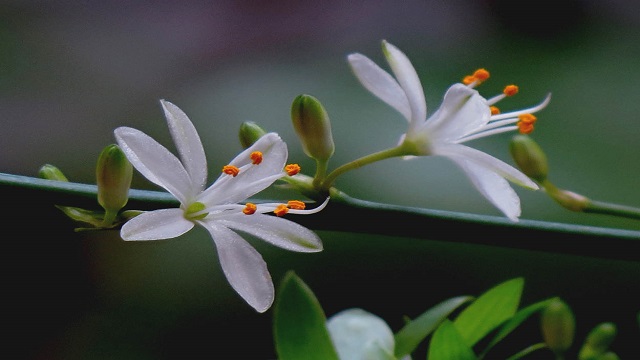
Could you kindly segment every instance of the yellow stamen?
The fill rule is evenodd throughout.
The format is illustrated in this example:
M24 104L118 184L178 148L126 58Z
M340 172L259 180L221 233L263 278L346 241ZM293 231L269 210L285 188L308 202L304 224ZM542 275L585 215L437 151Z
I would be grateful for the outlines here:
M279 216L280 217L285 215L289 210L289 208L284 204L279 204L274 211L275 215Z
M490 106L490 109L491 115L496 115L500 114L500 111L498 107L494 106Z
M301 167L297 164L287 164L284 169L286 173L290 176L296 175L297 174L301 171Z
M234 177L238 175L239 171L240 171L238 167L231 165L226 165L222 168L222 172L228 175L230 175Z
M243 213L247 215L251 215L255 213L257 209L257 207L255 204L251 203L246 203L246 205L244 209L243 208Z
M255 151L250 154L250 157L254 165L257 165L261 163L263 159L263 154L259 151Z
M291 200L287 202L287 207L291 209L302 210L304 210L306 206L307 205L303 202L298 200Z
M515 85L509 85L505 87L503 91L504 95L508 96L512 96L518 93L519 88Z
M476 78L474 76L470 75L466 76L462 79L463 84L468 85L476 81Z
M477 69L473 74L473 77L479 81L483 81L487 80L490 76L490 74L486 69L482 68L479 68L481 69Z

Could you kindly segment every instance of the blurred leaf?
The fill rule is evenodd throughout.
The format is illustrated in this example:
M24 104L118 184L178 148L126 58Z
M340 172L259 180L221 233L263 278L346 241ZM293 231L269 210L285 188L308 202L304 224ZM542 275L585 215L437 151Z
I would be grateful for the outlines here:
M524 284L524 278L516 278L500 284L487 291L479 297L459 314L454 323L461 335L467 345L471 347L491 331L515 314L519 304Z
M405 325L399 332L395 334L395 355L399 358L414 351L417 346L429 335L435 330L440 323L456 309L463 304L472 300L473 298L469 296L461 296L446 300L429 309L419 316Z
M450 320L445 319L434 333L430 343L427 360L473 360L477 359L472 349L467 344L465 340L461 335L456 326Z
M494 346L498 343L503 339L523 322L535 313L544 309L549 303L554 298L550 298L533 304L526 307L520 310L501 327L495 336L492 340L487 346L483 353L483 356Z
M274 312L274 335L276 350L280 360L316 359L321 360L339 360L326 326L326 318L319 302L309 287L293 272L289 271L285 276L280 286Z
M393 333L385 321L377 316L361 309L357 308L352 308L340 312L331 317L327 322L327 327L337 351L341 359L360 360L360 359L375 360L393 360L397 359L393 356L394 344L394 338Z
M507 360L518 360L522 358L531 354L532 353L541 349L546 349L547 347L545 343L538 343L530 346L507 358Z

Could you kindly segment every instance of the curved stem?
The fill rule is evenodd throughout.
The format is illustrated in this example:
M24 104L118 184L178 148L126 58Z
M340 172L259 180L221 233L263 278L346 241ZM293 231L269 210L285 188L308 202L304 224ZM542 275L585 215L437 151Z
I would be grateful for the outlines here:
M405 149L401 146L395 147L370 154L342 165L331 172L327 176L321 184L321 190L327 190L332 187L333 183L337 177L348 171L358 168L371 163L394 157L403 156L407 154Z

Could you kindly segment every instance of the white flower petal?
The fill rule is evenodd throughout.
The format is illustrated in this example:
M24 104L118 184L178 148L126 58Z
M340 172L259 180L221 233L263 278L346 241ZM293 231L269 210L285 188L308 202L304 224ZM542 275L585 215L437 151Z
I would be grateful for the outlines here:
M184 213L182 209L176 208L157 210L143 213L127 221L122 227L120 234L123 240L157 240L173 238L177 237L189 231L194 225L194 223L184 218Z
M520 171L508 164L494 157L476 149L460 144L441 144L433 148L433 154L445 156L451 158L466 159L492 172L496 173L502 177L519 185L534 190L539 189L538 185Z
M263 190L285 174L283 169L286 164L288 153L286 145L276 133L268 133L263 136L250 147L242 152L229 163L239 168L247 165L251 163L250 154L255 151L260 151L263 155L262 163L255 165L250 165L244 169L235 177L223 174L199 197L199 201L209 205L240 202L257 193Z
M274 287L265 262L262 257L247 241L231 230L223 226L216 225L216 222L201 221L200 223L209 231L216 246L219 259L222 269L229 283L240 296L257 311L261 313L267 310L272 305L274 298Z
M207 181L207 165L204 150L198 134L193 124L184 112L175 105L165 100L160 100L165 114L170 132L180 156L181 161L191 178L193 188L198 190L198 192L202 191Z
M395 344L394 336L392 331L384 320L375 315L358 308L353 308L339 312L328 319L326 325L333 343L338 353L340 359L361 360L370 359L389 359L394 352Z
M383 51L392 70L399 84L403 88L409 102L412 114L411 119L411 127L418 126L426 120L427 108L426 102L422 86L419 78L415 70L407 56L395 46L383 40Z
M312 231L292 221L275 216L256 213L251 215L246 215L242 213L238 213L219 219L215 219L216 223L220 223L229 228L247 233L270 243L276 246L292 251L301 252L317 252L323 249L321 239Z
M141 131L127 127L119 127L114 132L118 144L122 149L128 159L137 170L150 181L162 187L168 191L182 203L186 203L193 199L196 194L192 189L191 180L187 172L179 159L163 146Z
M474 185L480 192L487 199L510 219L517 222L521 213L520 202L519 198L506 180L499 175L481 166L466 159L458 157L451 157L451 159L461 167Z
M398 111L409 121L411 121L411 109L405 92L394 78L371 60L362 54L355 53L348 56L349 63L354 73L363 86L372 93L386 103Z
M459 83L451 86L446 93L440 107L427 121L423 130L428 132L430 139L435 142L449 142L454 141L485 126L489 122L491 115L491 111L485 100L477 91Z

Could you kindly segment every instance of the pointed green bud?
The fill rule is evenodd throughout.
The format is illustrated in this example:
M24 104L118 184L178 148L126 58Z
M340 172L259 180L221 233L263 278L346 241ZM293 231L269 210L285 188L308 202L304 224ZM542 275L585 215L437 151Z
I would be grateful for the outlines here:
M44 164L40 169L38 174L40 178L50 180L52 180L68 182L68 180L64 174L56 167L52 165L48 164Z
M306 155L317 160L326 161L333 155L335 148L332 136L330 119L326 111L320 102L312 96L303 94L296 97L292 103L291 112L292 121L295 131L299 137Z
M554 298L541 313L541 327L543 338L549 349L559 356L569 349L574 339L575 329L575 319L571 310L567 304L559 298Z
M261 137L266 134L266 131L264 130L258 125L254 122L249 121L241 124L239 131L239 139L242 147L245 149L249 148L252 145Z
M617 334L617 328L615 324L608 322L599 324L590 331L579 353L578 360L590 360L601 359L601 356L604 355L615 338Z
M113 216L123 207L125 206L128 200L128 194L131 183L133 170L131 164L123 152L117 145L113 144L108 146L102 151L97 162L96 173L98 192L98 203L104 208L107 213L114 213ZM105 218L110 217L105 214Z
M517 135L512 138L510 145L510 151L513 158L517 165L524 174L538 182L543 182L548 177L548 164L546 156L537 143L528 136L524 135Z

